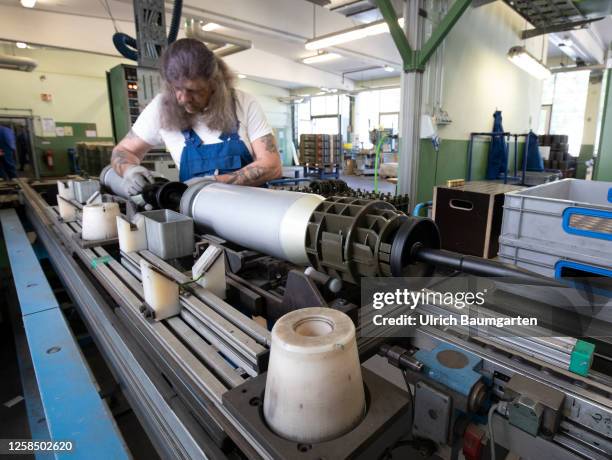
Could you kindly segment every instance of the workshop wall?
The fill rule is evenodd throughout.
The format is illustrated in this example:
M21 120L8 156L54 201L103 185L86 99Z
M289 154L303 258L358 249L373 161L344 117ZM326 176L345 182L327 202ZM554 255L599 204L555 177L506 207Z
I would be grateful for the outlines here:
M467 151L470 132L489 132L492 128L494 110L502 110L504 130L524 134L530 129L537 130L542 92L542 83L511 63L506 56L510 47L523 44L536 58L546 54L546 44L540 36L523 42L519 37L520 31L529 27L521 17L501 1L477 8L468 8L447 37L445 43L444 68L443 107L453 120L451 124L439 127L439 135L443 139L437 156L429 139L421 139L421 153L419 165L419 188L414 203L432 199L434 185L444 184L447 179L465 178L467 173ZM485 176L489 144L486 139L478 139L473 146L472 180L482 180ZM386 87L400 84L400 78L386 78L386 79L358 82L357 87L369 88ZM514 145L510 144L509 164L514 165ZM518 163L522 158L523 142L518 143Z
M538 122L542 91L542 82L516 66L507 59L507 53L511 46L524 44L530 53L538 58L542 56L543 37L536 37L523 42L519 37L520 30L531 27L521 17L502 1L477 8L468 8L446 39L443 104L454 122L440 129L440 136L449 139L466 139L471 131L488 131L492 128L493 112L497 109L502 110L504 127L507 131L524 132L530 128L536 130Z
M122 62L129 62L123 59L81 52L52 49L18 49L11 45L0 46L1 53L31 58L38 62L38 67L32 72L24 72L9 70L0 70L0 99L2 108L22 108L31 109L34 116L45 117L70 122L95 123L99 136L106 137L112 136L110 113L105 75L105 71ZM41 94L50 94L52 99L48 102L42 100Z
M520 31L528 26L523 19L501 1L477 8L468 8L445 40L443 106L453 120L451 124L440 127L439 133L442 139L440 151L436 156L429 140L422 140L419 167L419 189L415 202L430 200L433 194L433 186L445 183L446 179L465 178L467 171L467 156L469 132L489 132L492 128L494 110L502 110L504 130L516 133L525 133L530 129L537 130L542 90L542 83L514 65L505 57L511 46L524 44L530 53L537 57L542 55L543 38L537 37L523 42L519 37ZM489 142L483 140L475 142L473 151L472 180L484 180ZM511 145L509 164L513 164L513 145ZM523 145L519 143L519 165L521 158ZM544 42L544 56L546 51Z
M38 67L32 72L24 72L0 69L0 102L1 109L30 109L35 117L49 118L66 123L84 123L95 126L96 139L83 139L91 141L113 137L105 71L121 63L134 64L130 61L116 57L74 51L54 49L19 49L12 45L0 45L0 53L28 57L38 62ZM240 78L238 87L255 96L261 104L278 137L281 149L286 150L286 141L290 124L290 113L289 106L278 101L278 97L290 95L288 90L270 85ZM53 138L38 138L37 148L52 148ZM68 166L68 161L62 153L61 169L59 163L55 169L64 171ZM50 94L51 101L43 101L41 94ZM1 113L12 114L16 112L8 110L0 110ZM42 166L41 173L45 173Z
M134 64L125 59L74 51L51 49L18 49L12 45L1 45L0 53L32 58L38 62L38 67L32 72L23 72L0 69L0 77L3 83L0 87L0 99L2 108L24 108L31 109L35 116L49 117L59 120L89 123L96 123L99 136L112 136L112 131L105 72L116 65L122 63ZM267 115L270 122L275 128L288 126L289 114L287 106L277 101L277 97L290 95L288 90L261 83L245 80L238 80L238 86L257 97ZM41 99L42 93L51 94L52 99L49 103Z
M237 88L256 97L263 109L271 126L275 128L286 128L290 126L290 106L278 100L279 97L286 97L290 95L290 91L286 89L255 81L247 79L237 79Z

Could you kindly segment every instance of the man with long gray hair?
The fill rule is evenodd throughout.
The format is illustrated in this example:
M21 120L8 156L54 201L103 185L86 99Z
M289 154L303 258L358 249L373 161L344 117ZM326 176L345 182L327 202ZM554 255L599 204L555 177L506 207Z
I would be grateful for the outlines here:
M116 172L123 177L127 192L132 195L138 195L147 183L152 181L152 173L139 163L151 148L163 142L179 168L179 179L184 182L197 177L209 177L220 182L256 186L281 176L282 168L274 137L262 109L254 97L234 88L234 75L222 59L218 57L201 42L193 39L180 39L169 46L161 58L161 73L164 83L164 88L141 113L128 134L113 150L111 163Z

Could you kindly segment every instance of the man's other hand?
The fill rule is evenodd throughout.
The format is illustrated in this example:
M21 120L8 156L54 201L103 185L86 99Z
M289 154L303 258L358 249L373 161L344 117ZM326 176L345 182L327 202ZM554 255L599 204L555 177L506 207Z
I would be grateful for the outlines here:
M155 182L154 180L152 172L143 166L131 166L124 173L123 177L125 189L130 196L139 195L147 184Z

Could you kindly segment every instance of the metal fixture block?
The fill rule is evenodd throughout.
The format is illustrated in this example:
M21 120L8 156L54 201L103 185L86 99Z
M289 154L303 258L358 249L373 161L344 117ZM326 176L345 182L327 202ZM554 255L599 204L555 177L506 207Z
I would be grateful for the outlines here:
M528 424L524 419L527 412L530 418L541 418L537 425L541 427L543 435L550 436L557 431L562 415L562 411L565 395L560 391L552 387L544 385L534 380L519 374L515 374L507 384L504 393L504 399L514 401L509 405L510 411L511 423L527 432L534 429L532 425L537 420L533 420ZM539 405L541 409L535 410L534 404ZM529 410L533 410L536 415L530 415ZM517 401L520 407L513 407ZM531 400L533 404L529 403L525 400Z
M192 219L176 212L166 209L150 211L141 213L145 218L145 225L148 245L148 249L157 256L165 260L187 256L192 254L194 250L194 228Z
M415 388L415 407L413 429L414 435L428 439L444 444L448 441L448 434L452 412L452 401L451 397L443 393L421 381L416 383Z
M355 459L368 459L381 457L388 447L407 434L411 418L410 401L407 393L362 366L362 373L366 390L367 412L363 421L351 431L332 440L318 443L299 443L282 438L271 430L265 422L262 409L267 373L262 374L223 394L223 405L258 441L274 459L298 458L305 460L325 459L329 460L350 458Z
M75 200L82 204L86 203L89 198L96 192L100 191L100 185L99 181L95 180L83 180L81 181L73 181L73 188L74 192Z
M508 416L511 424L534 436L537 435L540 427L544 410L543 405L525 396L519 397L508 406Z

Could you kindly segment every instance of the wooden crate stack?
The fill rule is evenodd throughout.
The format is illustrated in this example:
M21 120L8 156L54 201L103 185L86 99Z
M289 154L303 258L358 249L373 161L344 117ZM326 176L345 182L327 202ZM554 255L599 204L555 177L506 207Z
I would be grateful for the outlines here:
M317 134L302 134L300 137L300 160L302 164L307 164L325 167L331 166L341 161L341 135Z

